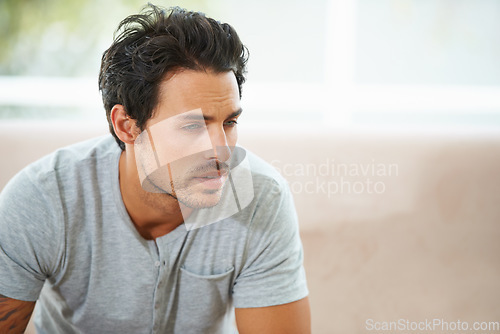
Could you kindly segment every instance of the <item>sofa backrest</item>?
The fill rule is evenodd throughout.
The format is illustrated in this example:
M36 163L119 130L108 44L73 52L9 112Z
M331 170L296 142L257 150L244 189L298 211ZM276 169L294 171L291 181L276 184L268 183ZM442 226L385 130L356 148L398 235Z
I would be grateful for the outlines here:
M464 321L497 320L500 292L498 288L500 253L500 132L450 131L405 131L341 130L246 128L242 126L240 130L240 144L265 159L281 172L288 181L296 202L305 254L305 265L309 284L314 333L364 333L371 321L393 321L401 318L418 321L435 318L453 321L460 319ZM108 132L106 124L80 123L5 123L0 123L0 169L0 188L22 167L59 147Z

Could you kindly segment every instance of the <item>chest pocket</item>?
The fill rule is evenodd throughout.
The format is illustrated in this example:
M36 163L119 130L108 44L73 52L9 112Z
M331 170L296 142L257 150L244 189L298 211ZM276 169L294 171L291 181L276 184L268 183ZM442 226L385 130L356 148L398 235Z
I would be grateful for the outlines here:
M177 292L177 309L174 328L174 333L232 333L234 328L230 297L232 288L232 277L234 273L234 266L223 273L214 275L201 275L195 274L182 267L179 272Z

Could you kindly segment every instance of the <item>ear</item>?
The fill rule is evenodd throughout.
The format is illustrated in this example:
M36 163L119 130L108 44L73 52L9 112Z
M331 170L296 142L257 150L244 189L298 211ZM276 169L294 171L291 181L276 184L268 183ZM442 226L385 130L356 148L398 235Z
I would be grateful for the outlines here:
M115 133L120 140L126 144L133 145L135 140L140 132L140 129L136 125L136 121L128 116L123 105L117 104L113 106L111 111L110 116L113 126Z

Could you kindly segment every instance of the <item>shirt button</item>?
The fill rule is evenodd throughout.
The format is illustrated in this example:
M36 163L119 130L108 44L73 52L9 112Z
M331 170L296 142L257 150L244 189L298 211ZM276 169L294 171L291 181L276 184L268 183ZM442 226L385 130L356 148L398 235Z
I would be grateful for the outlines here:
M160 265L160 261L157 261L154 263L155 267L159 267Z

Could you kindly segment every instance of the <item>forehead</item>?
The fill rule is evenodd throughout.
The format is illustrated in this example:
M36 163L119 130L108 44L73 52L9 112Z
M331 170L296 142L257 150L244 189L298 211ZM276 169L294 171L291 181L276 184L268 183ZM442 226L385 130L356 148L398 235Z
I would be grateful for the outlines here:
M203 113L232 112L240 108L240 103L238 86L234 72L227 72L217 73L210 71L206 71L180 70L166 77L159 86L158 97L158 103L154 115L156 117L165 118L196 109L202 109Z

